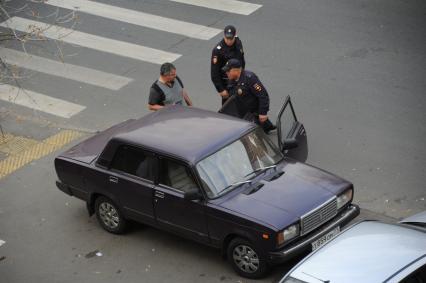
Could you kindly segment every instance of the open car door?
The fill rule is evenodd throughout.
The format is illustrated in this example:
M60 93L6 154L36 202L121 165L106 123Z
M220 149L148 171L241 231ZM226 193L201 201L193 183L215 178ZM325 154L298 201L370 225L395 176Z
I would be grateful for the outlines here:
M306 131L302 123L298 121L292 104L290 96L287 96L283 105L278 115L276 124L277 128L278 145L281 151L287 156L302 162L306 161L308 153L308 148Z

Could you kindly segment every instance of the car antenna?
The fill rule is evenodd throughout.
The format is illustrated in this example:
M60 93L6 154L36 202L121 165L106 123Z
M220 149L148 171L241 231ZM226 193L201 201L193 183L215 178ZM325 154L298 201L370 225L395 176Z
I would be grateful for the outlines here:
M302 273L303 273L307 275L320 281L324 283L330 283L330 280L323 280L307 273L302 271Z

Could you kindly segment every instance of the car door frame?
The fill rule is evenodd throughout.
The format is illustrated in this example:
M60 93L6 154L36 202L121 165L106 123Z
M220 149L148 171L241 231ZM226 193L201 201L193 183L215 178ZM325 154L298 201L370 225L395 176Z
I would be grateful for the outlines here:
M114 195L119 200L121 208L125 216L135 220L146 224L155 225L155 213L153 205L153 194L155 186L155 182L157 174L158 162L154 157L152 166L154 171L153 181L113 168L114 159L120 147L125 146L140 150L145 156L156 157L155 153L142 147L131 144L124 143L117 146L116 151L108 166L108 181L107 179L109 193ZM132 183L133 186L139 187L143 186L143 189L147 190L145 204L151 207L152 214L143 212L132 207L126 207L124 199L127 198L132 198L132 196L127 195L119 185L116 192L112 192L111 189L114 185L115 182L111 180L111 177L116 177L119 184L120 179Z
M291 157L299 161L305 162L307 158L308 152L308 148L306 132L304 125L298 120L295 112L293 104L289 95L288 94L278 114L276 123L277 131L278 146L281 152L283 152L286 156ZM284 113L288 108L286 107L290 107L291 113L293 117L293 124L290 129L287 133L282 133L282 117Z
M153 194L153 202L154 210L157 226L169 231L202 243L209 243L210 241L208 230L206 211L206 203L207 199L192 165L176 157L164 154L156 154L158 160L157 162L156 179ZM177 163L186 167L191 176L198 188L202 196L199 200L188 200L184 198L184 192L175 188L160 183L160 169L161 159L166 159ZM158 216L157 209L160 204L165 202L165 198L167 202L167 196L171 199L176 198L181 202L187 202L188 205L195 208L198 206L200 214L199 217L199 224L203 229L195 230L175 223L171 223L167 221L162 221Z

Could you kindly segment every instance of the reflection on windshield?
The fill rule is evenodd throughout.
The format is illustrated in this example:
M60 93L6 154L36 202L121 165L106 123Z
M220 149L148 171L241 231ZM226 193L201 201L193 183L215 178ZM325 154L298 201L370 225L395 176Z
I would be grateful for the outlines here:
M201 161L196 166L206 191L209 197L214 197L224 192L224 189L235 183L243 181L250 177L251 173L261 168L273 165L281 160L282 155L277 148L273 145L260 128L257 129Z

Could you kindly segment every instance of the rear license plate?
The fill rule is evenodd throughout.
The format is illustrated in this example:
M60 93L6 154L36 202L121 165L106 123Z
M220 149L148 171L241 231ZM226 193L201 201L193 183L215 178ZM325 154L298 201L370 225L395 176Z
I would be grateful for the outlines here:
M325 244L337 235L340 231L340 227L338 226L320 238L315 241L311 243L312 247L312 251L316 250Z

